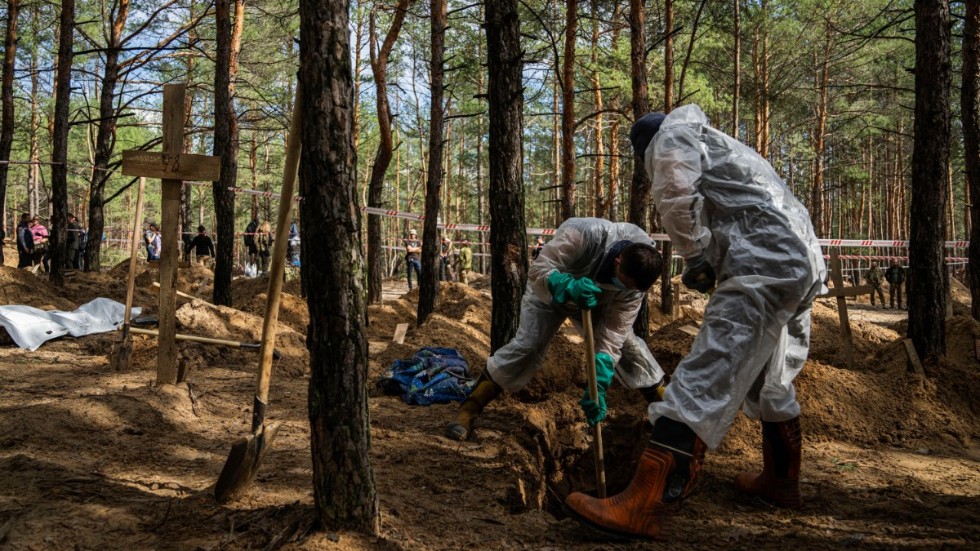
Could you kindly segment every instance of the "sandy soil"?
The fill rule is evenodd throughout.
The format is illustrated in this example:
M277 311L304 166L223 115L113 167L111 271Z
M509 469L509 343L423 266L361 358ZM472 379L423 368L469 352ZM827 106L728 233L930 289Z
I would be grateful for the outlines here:
M382 515L382 536L316 530L313 521L306 398L308 357L303 340L306 311L296 283L291 281L283 305L278 346L284 354L273 375L269 414L284 425L247 498L226 506L215 505L210 491L233 441L248 433L256 356L252 352L182 343L179 356L189 373L187 383L154 388L155 341L136 336L133 360L125 372L110 371L107 359L115 334L55 340L32 352L0 345L0 549L463 549L642 549L650 544L612 543L561 515L559 504L568 491L594 488L589 438L576 403L584 383L581 339L567 326L553 344L541 373L524 392L491 403L470 442L452 442L441 435L457 406L415 407L371 387L372 456ZM708 455L703 486L670 520L669 544L685 548L976 548L980 543L980 381L974 349L980 325L962 314L948 321L948 361L923 381L908 372L902 344L906 311L871 309L865 297L849 304L856 352L854 369L844 368L834 302L822 299L815 305L811 357L798 382L804 427L803 509L788 513L738 496L730 483L737 471L757 468L761 460L759 426L740 416L720 449ZM411 327L403 345L390 342L397 323L414 323L418 291L407 293L403 281L386 283L384 304L370 307L371 381L378 379L390 363L428 345L457 347L478 372L489 351L490 298L485 280L470 285L444 284L436 314L421 328ZM122 300L125 286L119 266L104 274L75 274L63 290L22 271L0 267L0 301L50 308L71 308L98 295ZM236 280L234 310L181 299L178 318L180 332L255 341L264 309L264 280ZM610 390L610 415L604 429L607 475L612 493L628 484L645 432L644 404L637 393L615 386ZM654 313L650 348L670 372L694 340L680 328L698 324L705 300L686 294L681 320ZM210 293L206 268L182 271L178 288L201 298ZM153 312L152 270L142 273L136 302ZM965 313L969 295L957 287L957 313Z

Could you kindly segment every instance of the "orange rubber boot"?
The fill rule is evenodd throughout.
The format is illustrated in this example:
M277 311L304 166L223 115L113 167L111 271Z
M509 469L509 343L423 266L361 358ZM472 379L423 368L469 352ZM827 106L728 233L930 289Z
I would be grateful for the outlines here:
M603 499L594 498L579 492L572 493L566 498L565 509L569 514L581 522L607 534L617 537L652 539L661 534L663 527L664 505L661 499L668 476L675 468L672 454L653 447L649 445L642 455L631 483L621 494Z
M742 472L736 476L736 486L740 491L757 496L777 506L785 508L799 508L802 504L799 486L799 479L801 459L801 431L798 417L788 421L780 422L763 422L763 469L761 473Z
M679 503L692 492L699 479L706 446L687 425L662 416L656 421L650 441L642 456L630 485L621 494L603 499L596 499L582 493L573 493L566 498L565 509L574 518L604 533L617 537L649 539L655 538L663 532L664 514L668 507Z

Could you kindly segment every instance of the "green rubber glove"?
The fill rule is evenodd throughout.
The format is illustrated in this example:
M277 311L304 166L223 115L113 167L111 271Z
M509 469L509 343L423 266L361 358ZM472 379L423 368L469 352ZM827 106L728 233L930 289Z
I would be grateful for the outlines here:
M588 387L584 390L583 398L579 402L590 426L594 426L605 418L607 412L606 397L606 393L611 383L614 376L614 364L613 359L608 353L600 352L595 355L596 371L597 401L590 400Z
M567 287L576 280L571 274L554 271L549 274L547 279L548 289L553 298L554 304L562 304L569 300L569 296L567 293Z
M567 302L575 302L580 308L593 309L598 305L597 296L603 291L589 277L576 278L569 274L555 271L550 274L547 279L549 291L555 304L563 304Z

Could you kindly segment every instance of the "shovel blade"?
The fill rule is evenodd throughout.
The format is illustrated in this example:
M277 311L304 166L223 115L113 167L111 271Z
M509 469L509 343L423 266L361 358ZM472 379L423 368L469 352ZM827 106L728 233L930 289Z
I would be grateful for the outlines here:
M220 504L226 503L241 496L254 479L264 457L276 435L280 427L281 423L273 423L269 425L262 425L258 431L234 443L228 457L215 486L215 499Z
M133 348L131 339L128 335L121 340L114 343L110 352L109 362L111 371L128 371Z

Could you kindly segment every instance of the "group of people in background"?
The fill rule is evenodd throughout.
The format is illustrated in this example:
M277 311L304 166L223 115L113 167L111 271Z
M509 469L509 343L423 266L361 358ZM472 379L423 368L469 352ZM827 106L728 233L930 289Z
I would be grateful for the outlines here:
M876 262L872 262L868 270L865 275L865 279L871 287L870 298L871 307L875 307L875 299L876 293L883 308L896 308L903 309L907 308L907 303L903 303L902 294L902 288L905 281L905 273L904 269L897 260L893 260L890 266L884 274L884 280L888 282L889 286L889 306L885 306L885 301L882 286L882 274Z
M18 268L30 268L40 265L46 273L50 271L50 249L49 245L50 235L49 231L38 215L31 216L27 213L22 213L16 229L16 241L18 253ZM67 214L68 221L66 242L67 248L65 267L69 269L82 269L82 252L85 246L86 234L73 214Z
M458 249L448 236L443 236L440 247L439 267L439 281L458 281L468 285L472 269L473 255L470 241L465 239L460 241ZM403 240L403 246L405 250L405 256L408 287L410 291L413 287L413 272L419 282L421 278L421 260L422 244L415 229L410 229L407 236Z

